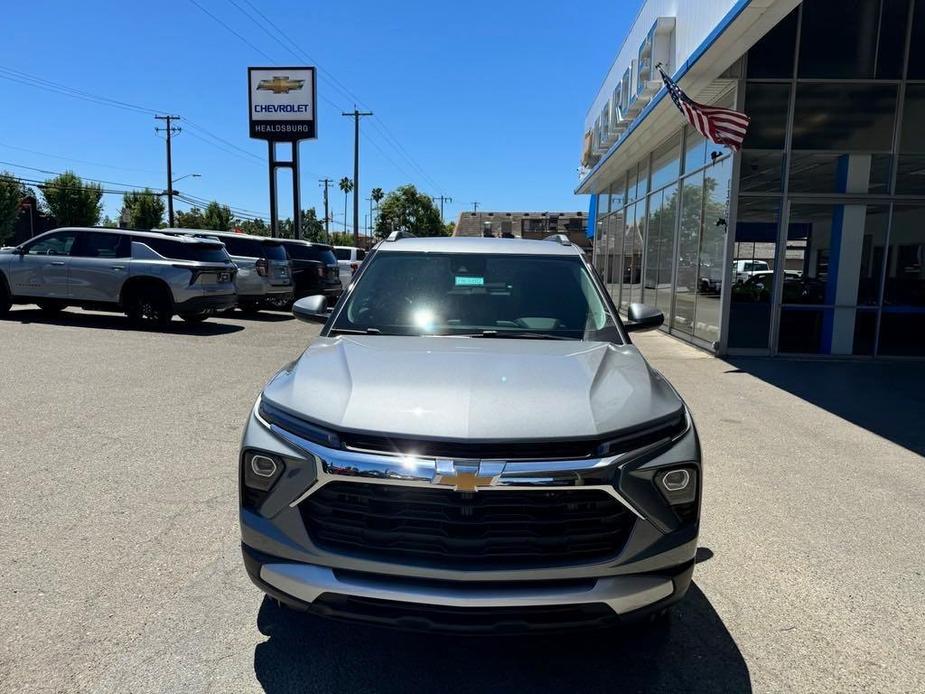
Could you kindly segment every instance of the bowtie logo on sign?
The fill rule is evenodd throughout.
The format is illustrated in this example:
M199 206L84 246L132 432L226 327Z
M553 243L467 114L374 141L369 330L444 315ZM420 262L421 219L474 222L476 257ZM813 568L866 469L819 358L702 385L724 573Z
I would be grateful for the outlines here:
M300 90L304 87L305 80L301 79L290 79L289 76L275 76L271 79L264 79L259 82L257 86L257 90L271 91L275 94L286 94L291 91Z

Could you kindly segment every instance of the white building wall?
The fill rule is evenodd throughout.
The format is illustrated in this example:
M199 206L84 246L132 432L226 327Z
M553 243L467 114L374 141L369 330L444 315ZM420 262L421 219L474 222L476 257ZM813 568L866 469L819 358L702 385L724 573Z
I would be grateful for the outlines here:
M658 17L676 17L675 38L676 53L672 66L673 71L688 59L731 9L737 4L737 0L645 0L638 15L585 118L584 131L592 128L595 120L610 97L625 71L638 56L639 47Z

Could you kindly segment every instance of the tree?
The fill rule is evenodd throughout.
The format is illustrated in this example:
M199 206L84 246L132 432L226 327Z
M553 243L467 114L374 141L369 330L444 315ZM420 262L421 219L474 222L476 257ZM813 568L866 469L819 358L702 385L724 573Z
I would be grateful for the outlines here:
M185 212L179 211L175 213L176 226L180 228L193 229L205 229L202 210L196 206Z
M323 223L317 216L316 209L313 207L302 211L301 222L301 238L306 241L319 242L324 241L324 227ZM280 238L294 238L293 227L293 223L291 218L286 218L278 221L278 234ZM267 227L262 234L269 235L269 230Z
M375 229L375 236L382 238L388 236L394 229L407 231L417 236L447 236L447 230L441 220L439 210L430 197L417 191L415 186L409 184L400 187L386 195L379 209L379 215Z
M146 187L142 192L135 191L124 193L121 217L127 219L129 228L136 229L154 229L163 224L165 205L162 199Z
M222 231L227 231L231 229L232 223L234 218L232 213L227 205L222 205L216 201L212 201L207 206L202 215L203 229Z
M446 236L453 236L456 227L456 223L452 221L446 223L444 227Z
M30 194L28 188L8 172L0 172L0 246L4 245L13 235L20 212L21 201Z
M50 213L59 226L96 226L100 219L102 211L101 201L103 192L100 185L93 183L84 183L73 171L67 171L54 178L47 180L40 187Z
M353 191L354 187L353 181L346 176L339 181L339 188L344 192L345 196L344 230L346 233L347 227L347 214L348 196L351 191Z
M258 219L235 220L234 226L243 233L252 235L265 236L270 236L270 230L267 224L262 219L256 218Z
M378 217L379 207L381 201L385 196L385 194L381 187L376 187L372 189L370 197L374 201L375 205L375 211L376 217ZM375 227L375 218L370 221L371 226Z

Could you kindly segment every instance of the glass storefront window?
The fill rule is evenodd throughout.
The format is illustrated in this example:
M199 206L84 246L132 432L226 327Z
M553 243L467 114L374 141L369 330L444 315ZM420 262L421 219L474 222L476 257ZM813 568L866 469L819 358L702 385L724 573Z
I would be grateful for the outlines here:
M921 127L925 119L925 84L909 84L906 88L903 113L903 122L900 143L900 157L897 174L896 192L900 194L910 194L925 195L925 128ZM925 0L921 3L925 6Z
M738 204L732 264L733 264L728 345L732 348L764 349L768 348L773 288L773 271L775 267L779 217L781 202L779 198L762 198L740 197Z
M656 190L678 179L680 170L680 134L676 134L654 150L652 158L651 189Z
M892 156L888 154L835 154L792 151L789 186L790 193L831 193L884 194L888 192Z
M671 325L672 330L693 334L698 283L699 256L701 229L701 216L703 205L703 171L683 179L681 197L681 216L678 247L677 271L675 285L675 302Z
M619 306L624 312L632 301L631 297L632 285L634 278L635 255L634 250L634 241L636 234L636 205L630 205L625 209L623 240L622 268L620 281L622 285Z
M748 57L747 78L790 78L793 73L794 58L799 9L796 9L764 36L749 52Z
M908 0L814 0L803 3L800 49L799 77L811 78L869 79L874 77L897 78L901 75L906 33Z
M782 185L782 171L783 151L766 151L742 150L739 189L741 193L756 192L780 192Z
M622 273L623 233L623 211L620 210L611 215L607 221L606 228L607 241L606 245L608 257L607 262L608 268L605 281L611 297L616 305L620 306L620 292Z
M684 173L693 172L705 164L707 157L707 143L704 137L691 127L685 127L685 134Z
M797 88L792 143L794 149L821 150L890 151L893 137L897 94L897 87L893 85L800 83Z
M745 111L752 118L743 145L744 149L757 149L780 150L784 148L786 135L790 93L791 89L790 84L764 83L748 83L746 87L745 104Z
M702 231L700 248L694 335L707 342L714 342L720 339L721 297L723 286L725 252L732 163L731 157L727 157L704 170Z
M909 47L909 55L907 73L907 79L925 79L925 2L918 0L915 4L911 39Z
M890 208L883 205L844 204L799 204L791 205L782 291L782 308L779 346L780 352L795 352L833 354L854 354L858 333L856 305L876 306L878 302ZM827 307L812 310L808 306Z

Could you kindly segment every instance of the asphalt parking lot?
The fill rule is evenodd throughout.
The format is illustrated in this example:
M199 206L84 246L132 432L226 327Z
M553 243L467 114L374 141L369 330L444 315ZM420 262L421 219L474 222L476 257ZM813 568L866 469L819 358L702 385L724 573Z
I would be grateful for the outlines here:
M913 692L925 690L925 434L922 422L923 366L717 360L659 334L641 336L636 343L684 394L700 427L706 466L703 527L694 587L666 630L535 638L426 636L323 621L279 609L249 583L240 561L235 464L241 425L262 384L282 365L296 357L318 331L283 314L262 314L254 319L220 318L195 327L176 321L168 333L130 330L124 317L70 310L48 319L31 307L16 307L0 325L0 644L0 691L107 692L372 691L708 691L712 692L853 691Z

